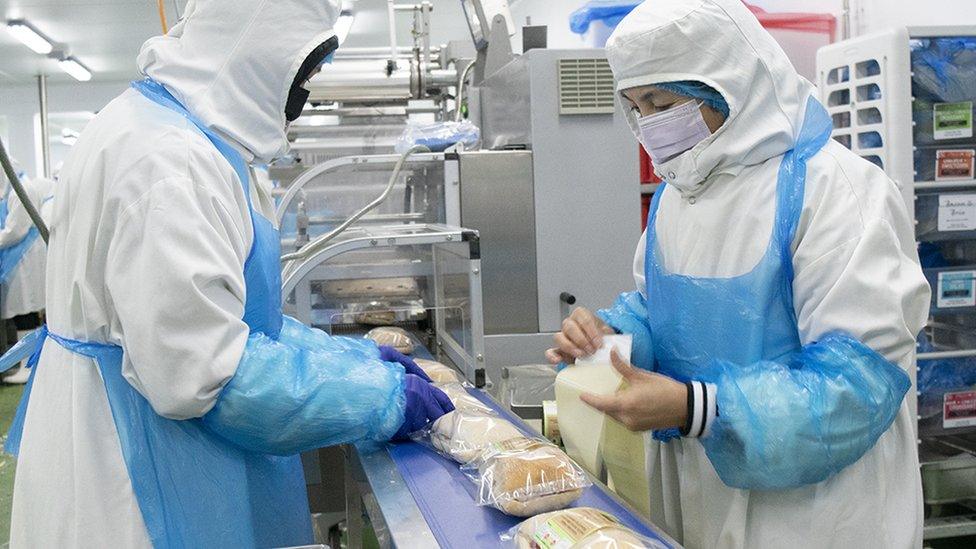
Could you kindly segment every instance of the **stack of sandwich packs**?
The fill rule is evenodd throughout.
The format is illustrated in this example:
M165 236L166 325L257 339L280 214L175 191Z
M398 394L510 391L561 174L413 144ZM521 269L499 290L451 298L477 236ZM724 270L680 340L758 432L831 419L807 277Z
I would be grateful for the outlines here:
M645 538L630 530L611 515L593 508L569 508L591 484L585 471L561 449L545 440L526 436L512 423L498 415L492 408L470 394L451 368L435 362L417 360L418 364L450 398L456 409L433 423L421 439L440 453L461 464L461 471L476 484L478 504L491 506L511 516L529 518L511 530L501 534L501 538L519 549L561 549L565 548L606 549L632 549L665 547L656 541ZM619 388L619 376L605 384ZM621 341L613 340L608 345L621 345ZM629 345L620 353L629 355Z
M492 506L510 515L524 517L564 508L576 501L590 483L586 474L559 448L545 441L527 437L513 424L469 394L461 384L441 384L442 388L457 408L434 422L424 437L434 449L462 465L462 471L478 485L479 504Z
M414 344L408 332L401 328L395 327L380 327L369 331L365 337L374 341L377 345L392 347L401 353L409 355L414 352Z

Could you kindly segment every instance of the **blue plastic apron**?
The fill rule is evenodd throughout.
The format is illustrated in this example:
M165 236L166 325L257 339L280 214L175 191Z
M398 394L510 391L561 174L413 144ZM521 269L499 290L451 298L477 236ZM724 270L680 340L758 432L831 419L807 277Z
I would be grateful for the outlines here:
M11 193L11 189L9 185L2 200L0 200L0 228L4 228L9 211L9 197Z
M811 98L808 102L802 129L793 150L784 155L778 174L776 211L772 234L765 254L756 266L746 274L725 278L700 278L671 273L666 270L657 243L655 222L662 192L655 193L647 232L645 269L649 328L653 336L654 354L660 372L681 381L696 380L696 373L714 359L723 359L733 363L747 365L763 360L776 360L801 348L792 295L793 272L791 247L803 205L807 160L821 150L830 137L831 122L822 104ZM678 431L674 429L655 435L662 439L674 438Z
M299 456L281 457L249 453L215 435L198 420L174 421L155 414L148 401L122 377L123 348L115 345L76 341L50 333L44 328L11 350L10 355L33 342L37 345L29 363L36 364L45 338L49 338L66 349L95 360L102 375L129 476L149 537L155 547L278 547L310 544L313 538L303 471ZM250 201L248 168L240 154L195 118L157 82L147 80L132 84L145 97L184 116L205 134L237 172L249 201L255 240L245 265L246 299L244 319L251 330L276 338L281 328L280 242L274 225L254 211ZM27 405L35 371L34 367L8 438L8 450L15 454L19 447Z
M14 245L0 250L0 284L9 282L11 276L31 247L40 236L39 230L33 224L24 238ZM5 224L8 211L8 201L6 198L3 203L3 224ZM46 202L54 197L48 197L43 201Z

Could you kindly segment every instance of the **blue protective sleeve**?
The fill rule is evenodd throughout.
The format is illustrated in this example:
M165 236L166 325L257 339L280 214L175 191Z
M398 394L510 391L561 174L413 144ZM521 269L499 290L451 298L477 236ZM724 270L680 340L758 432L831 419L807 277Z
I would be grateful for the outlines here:
M380 359L380 354L379 346L372 340L367 338L356 338L340 336L332 336L321 330L307 326L292 317L283 315L283 322L278 341L306 350L321 351L331 351L337 348L344 350L352 350L362 352L373 358Z
M857 461L874 446L881 435L890 427L911 384L910 378L903 370L857 340L844 334L832 333L789 356L781 363L768 361L742 366L719 360L713 361L698 379L717 385L718 415L709 435L701 441L712 464L724 483L735 488L755 490L782 490L821 482Z
M278 455L290 455L316 448L362 441L384 441L389 439L403 423L405 402L404 389L405 375L402 367L380 361L376 345L349 338L335 338L312 328L299 329L296 322L287 320L278 341L261 334L251 334L235 375L223 390L216 405L202 420L209 428L226 439L250 451Z
M611 308L597 311L597 316L619 333L633 335L633 341L631 361L635 366L653 372L655 368L654 354L650 330L647 319L646 299L638 292L628 292L620 295Z

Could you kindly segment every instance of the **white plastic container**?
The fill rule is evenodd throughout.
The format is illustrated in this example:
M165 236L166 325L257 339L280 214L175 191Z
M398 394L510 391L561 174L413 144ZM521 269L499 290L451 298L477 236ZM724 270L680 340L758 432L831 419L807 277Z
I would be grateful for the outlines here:
M610 350L616 348L621 357L630 360L632 345L632 336L628 335L604 336L604 344L594 355L576 360L576 364L568 367L557 375L555 388L559 428L563 443L569 455L591 473L599 477L603 476L603 462L599 450L606 416L580 400L580 395L586 393L609 395L617 391L623 381L620 374L614 369L610 360Z

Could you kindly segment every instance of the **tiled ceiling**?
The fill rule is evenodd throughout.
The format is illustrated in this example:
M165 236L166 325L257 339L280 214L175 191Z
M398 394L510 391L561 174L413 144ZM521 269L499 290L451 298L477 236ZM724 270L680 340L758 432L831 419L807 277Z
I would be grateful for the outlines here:
M0 0L0 19L6 20L20 18L26 19L51 39L67 46L68 51L88 66L99 80L122 80L134 77L136 72L134 59L140 45L149 37L162 32L155 0ZM63 73L54 61L31 51L14 39L4 27L0 29L0 84L30 82L34 76L41 73L50 75L52 81L71 81L71 77ZM181 9L187 0L164 0L171 25L176 19L177 3Z
M162 32L155 0L0 0L0 24L8 19L25 18L54 41L65 44L70 52L94 71L97 80L128 80L136 77L135 58L142 43L148 38ZM62 72L54 61L34 53L18 42L0 25L0 85L30 83L38 73L50 74L51 81L71 82L70 77ZM387 43L386 0L346 0L343 7L354 10L356 19L345 47L383 46ZM434 7L432 30L434 44L468 37L460 0L432 0ZM402 13L398 18L399 43L404 46L410 43L411 16ZM182 10L188 0L164 0L170 25L176 21L177 9ZM402 0L397 3L415 3Z

